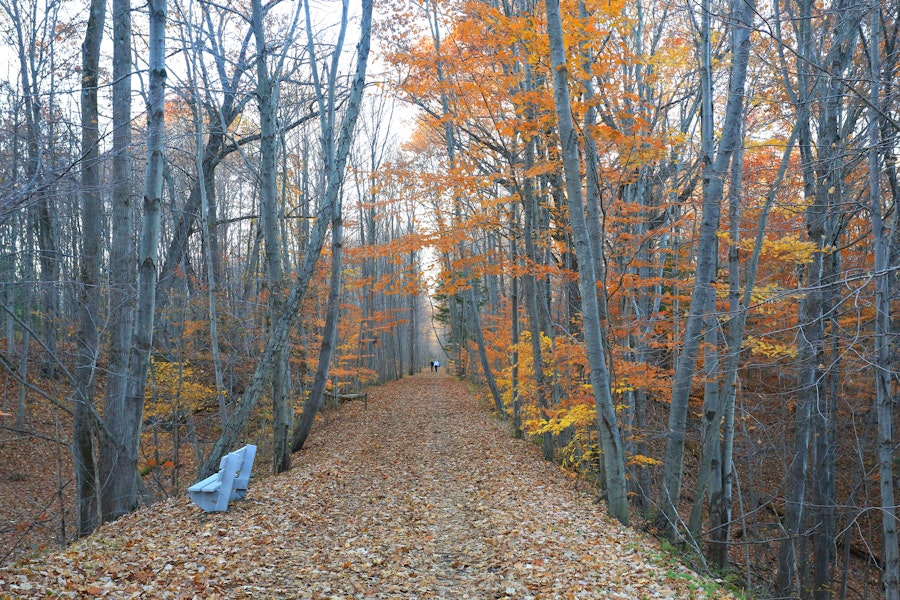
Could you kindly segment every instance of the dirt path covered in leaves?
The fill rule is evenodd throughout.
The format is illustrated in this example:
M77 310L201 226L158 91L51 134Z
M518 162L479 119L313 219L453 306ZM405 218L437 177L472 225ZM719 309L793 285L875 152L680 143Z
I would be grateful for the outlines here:
M345 405L314 431L306 450L294 456L294 470L282 476L253 478L246 501L234 503L226 514L205 514L185 499L174 499L119 520L62 553L0 571L0 597L225 598L536 598L634 598L721 597L726 595L704 579L666 560L653 540L611 522L586 493L574 491L572 482L554 466L541 460L535 445L513 439L501 423L478 407L465 385L442 374L426 373L371 390L367 409L360 401ZM265 473L269 465L256 464L256 473Z

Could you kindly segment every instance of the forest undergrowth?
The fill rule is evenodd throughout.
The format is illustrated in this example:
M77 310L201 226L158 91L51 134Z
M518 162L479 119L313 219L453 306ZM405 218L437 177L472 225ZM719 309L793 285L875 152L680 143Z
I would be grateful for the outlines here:
M278 476L266 475L269 465L257 463L246 501L233 503L226 514L206 514L183 497L169 499L112 522L61 552L30 557L0 569L0 598L500 598L732 598L713 581L689 570L660 549L657 540L610 520L588 491L575 486L570 476L540 457L539 447L512 438L501 422L480 407L466 385L442 374L425 373L370 390L368 403L352 402L329 414L294 461L294 470Z

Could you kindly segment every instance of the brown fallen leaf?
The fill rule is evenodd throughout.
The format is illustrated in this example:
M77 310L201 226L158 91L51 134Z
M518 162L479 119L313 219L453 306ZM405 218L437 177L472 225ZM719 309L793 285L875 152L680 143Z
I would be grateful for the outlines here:
M640 598L701 598L689 584L701 578L667 580L668 565L658 563L661 553L655 540L601 516L590 493L575 491L563 472L542 460L537 447L511 438L502 424L484 415L464 383L442 377L416 376L371 390L367 407L348 402L316 428L290 473L253 478L246 500L233 503L228 513L208 515L182 498L173 498L108 524L62 553L47 555L0 570L0 594L25 599L75 593L81 597L212 598L443 598ZM716 598L732 597L712 586Z

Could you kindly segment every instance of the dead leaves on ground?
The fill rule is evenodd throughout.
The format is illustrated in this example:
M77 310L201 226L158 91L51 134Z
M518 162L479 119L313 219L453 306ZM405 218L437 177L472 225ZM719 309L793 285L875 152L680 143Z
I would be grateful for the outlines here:
M724 592L696 574L668 563L653 540L609 520L553 466L539 459L536 448L511 438L500 424L477 408L465 385L429 372L372 391L367 411L360 403L348 403L326 426L316 432L291 473L275 477L254 477L246 501L233 503L226 514L206 514L183 499L170 500L121 519L62 552L0 570L0 597L29 598L351 598L695 598L727 596Z

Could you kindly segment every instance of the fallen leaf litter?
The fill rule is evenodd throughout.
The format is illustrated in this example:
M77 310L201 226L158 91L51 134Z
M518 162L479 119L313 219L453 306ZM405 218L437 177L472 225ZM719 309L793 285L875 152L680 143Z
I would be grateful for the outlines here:
M354 401L343 406L312 437L306 449L293 457L295 468L289 473L274 477L254 476L246 500L231 504L228 514L206 514L183 498L169 500L120 519L66 550L0 569L0 598L107 598L202 599L225 598L384 599L569 599L592 598L629 599L732 597L703 578L665 560L655 540L608 519L585 491L573 490L570 480L551 464L541 460L535 446L511 438L503 424L477 406L465 384L429 372L370 390L367 407ZM268 467L260 460L257 474Z

